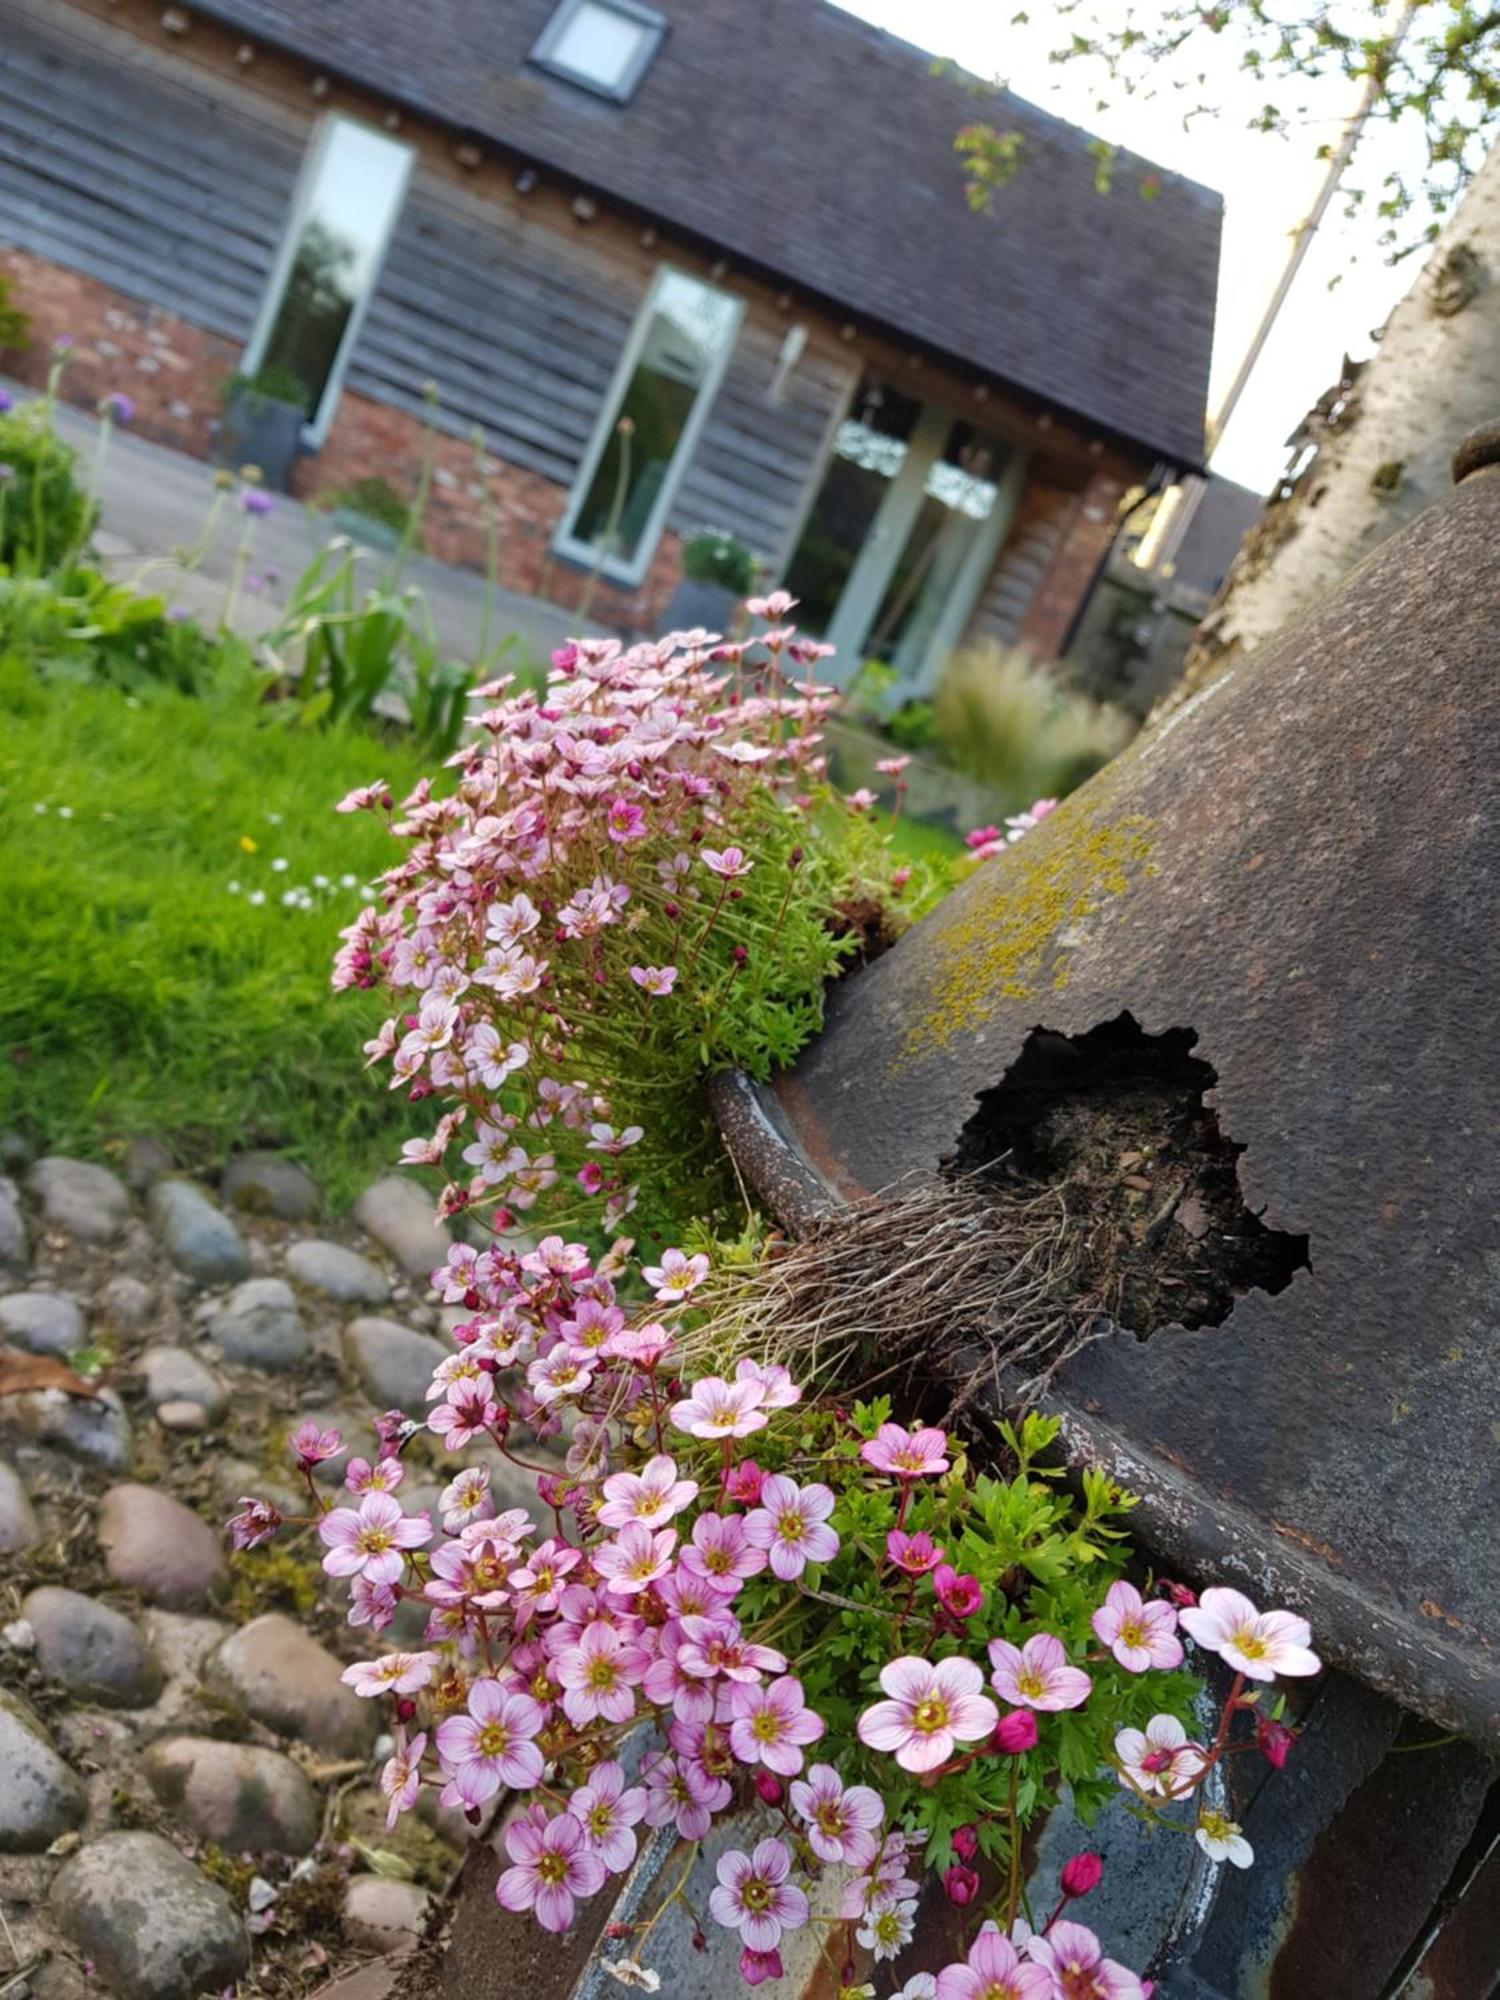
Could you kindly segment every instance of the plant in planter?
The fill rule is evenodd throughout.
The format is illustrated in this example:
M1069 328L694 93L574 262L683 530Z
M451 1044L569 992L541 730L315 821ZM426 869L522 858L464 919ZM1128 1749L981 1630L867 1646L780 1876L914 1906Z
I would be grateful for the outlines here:
M293 466L300 450L310 399L307 386L287 370L268 367L252 374L235 374L225 385L225 407L217 442L218 462L234 469L249 464L258 468L262 484L279 491L287 490Z
M330 514L334 528L363 546L385 553L393 553L404 544L420 554L424 546L414 517L414 507L383 477L363 477L346 488L331 489L318 495L312 505Z
M760 1076L790 1059L820 1023L824 986L866 937L921 900L921 880L897 866L862 804L841 800L821 777L818 724L832 697L809 678L825 649L775 625L761 642L697 648L672 639L623 651L616 641L578 641L559 652L546 690L512 694L503 680L475 690L493 704L479 719L479 739L460 755L457 794L438 800L425 787L400 807L378 782L343 802L389 815L413 857L388 875L388 895L346 932L335 981L388 989L395 1012L370 1056L392 1064L393 1081L422 1096L442 1091L453 1103L408 1160L450 1168L449 1210L492 1207L566 1227L598 1195L616 1227L637 1207L657 1225L738 1206L708 1116L703 1081L714 1068L740 1067ZM784 615L789 600L770 599L768 616Z
M665 621L670 629L704 628L719 631L728 630L736 602L753 591L760 567L752 553L728 531L704 528L685 540L682 551L683 578L667 608Z

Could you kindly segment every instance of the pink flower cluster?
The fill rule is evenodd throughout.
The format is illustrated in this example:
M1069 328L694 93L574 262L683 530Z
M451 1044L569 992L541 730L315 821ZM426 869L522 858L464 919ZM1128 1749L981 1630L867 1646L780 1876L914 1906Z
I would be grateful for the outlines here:
M512 1462L519 1429L544 1443L567 1431L566 1452L535 1472L539 1509L501 1508L485 1464L456 1469L432 1513L403 1506L404 1452L420 1427L396 1413L378 1421L378 1457L349 1459L337 1500L318 1486L317 1469L344 1449L338 1432L305 1422L289 1439L330 1576L349 1581L351 1625L384 1634L404 1601L424 1614L420 1642L355 1662L342 1676L358 1697L390 1703L394 1746L380 1778L391 1826L428 1790L477 1822L513 1794L497 1899L554 1932L571 1926L578 1903L633 1867L645 1828L700 1841L718 1816L755 1796L782 1811L786 1833L722 1855L708 1913L739 1939L741 1973L751 1985L779 1975L783 1939L811 1921L810 1895L835 1868L838 1921L877 1962L895 1958L912 1936L919 1884L909 1869L923 1838L893 1825L882 1789L849 1779L851 1761L933 1782L982 1758L1020 1758L1037 1750L1049 1718L1088 1702L1099 1670L1142 1674L1182 1660L1181 1629L1237 1672L1218 1737L1200 1744L1166 1713L1115 1740L1118 1782L1153 1812L1190 1795L1225 1751L1232 1714L1252 1706L1246 1683L1318 1670L1304 1621L1216 1588L1182 1610L1116 1581L1092 1618L1099 1649L1078 1662L1054 1633L989 1639L983 1666L967 1636L985 1593L949 1566L930 1533L901 1526L938 1480L963 1478L945 1431L883 1423L856 1445L845 1419L804 1397L785 1367L742 1357L724 1374L676 1377L679 1325L709 1273L705 1258L668 1247L641 1275L652 1302L627 1312L621 1246L597 1262L586 1246L552 1234L528 1248L453 1246L433 1282L466 1311L431 1382L426 1429L446 1446L476 1442ZM836 1741L788 1654L771 1640L841 1558L884 1580L898 1639L912 1617L931 1656L893 1649L852 1739ZM1101 1993L1125 2000L1143 1991L1064 1910L1099 1878L1084 1855L1065 1871L1061 1909L1039 1934L988 1931L936 1980L936 2000ZM899 1523L870 1548L840 1533L840 1495L883 1496ZM1211 1858L1244 1866L1250 1852L1236 1826L1203 1807L1195 1836ZM979 1894L974 1841L955 1834L944 1889L960 1908ZM237 1546L255 1547L282 1525L275 1508L247 1497L229 1527ZM1257 1716L1257 1741L1276 1763L1291 1739L1277 1718Z
M415 1103L435 1096L447 1104L428 1135L406 1142L404 1162L447 1170L446 1209L487 1206L504 1221L538 1206L565 1213L582 1196L604 1201L607 1224L617 1227L637 1199L638 1164L665 1135L619 1114L635 1052L654 1036L707 1039L736 985L772 965L804 849L785 840L776 850L786 885L771 892L774 919L743 937L734 919L748 879L764 867L767 828L815 836L805 808L827 793L818 725L834 696L810 677L829 649L778 623L749 643L695 630L624 650L613 640L580 640L559 650L544 692L511 692L508 677L476 691L493 704L477 717L477 738L456 755L457 788L440 798L426 779L397 808L382 780L350 792L339 808L387 814L410 855L383 878L384 895L341 934L334 986L386 989L396 1008L365 1051ZM691 1281L691 1260L664 1270L659 1295L675 1299ZM660 1025L675 1007L691 1030Z

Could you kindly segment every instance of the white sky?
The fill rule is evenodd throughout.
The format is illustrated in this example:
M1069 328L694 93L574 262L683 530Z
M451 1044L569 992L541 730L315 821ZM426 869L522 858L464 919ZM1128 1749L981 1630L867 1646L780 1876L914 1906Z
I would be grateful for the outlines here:
M1257 85L1238 68L1241 48L1227 32L1196 52L1193 75L1215 61L1204 86L1180 93L1164 87L1151 101L1112 94L1106 109L1098 104L1109 88L1086 62L1051 64L1048 53L1066 39L1074 23L1055 14L1046 0L1029 0L1032 19L1019 27L1012 19L1028 0L838 0L851 11L1109 140L1222 192L1226 207L1210 409L1233 376L1292 247L1290 233L1309 208L1323 174L1314 149L1337 141L1357 93L1341 80ZM1215 470L1264 492L1285 464L1284 440L1307 409L1336 378L1344 352L1361 359L1372 351L1372 334L1417 275L1417 259L1388 265L1373 213L1350 224L1335 200L1212 462ZM1370 188L1369 210L1385 170L1399 161L1410 170L1421 161L1417 136L1372 122L1348 180ZM1246 123L1269 98L1298 119L1287 137L1249 132ZM1183 123L1184 109L1205 100L1220 107L1217 115ZM1134 190L1122 184L1103 200L1135 200Z

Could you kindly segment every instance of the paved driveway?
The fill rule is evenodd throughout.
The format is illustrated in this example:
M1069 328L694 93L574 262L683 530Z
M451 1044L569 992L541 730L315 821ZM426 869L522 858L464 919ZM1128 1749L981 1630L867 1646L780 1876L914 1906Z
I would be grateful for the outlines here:
M102 517L95 543L105 566L115 576L133 579L212 624L221 617L234 553L246 522L240 511L224 507L216 539L190 574L171 555L196 544L215 494L212 466L117 429L110 440L96 490ZM267 628L305 565L335 531L328 519L279 494L270 514L257 521L249 569L252 585L237 596L234 623L251 635ZM485 626L486 581L481 575L415 555L405 565L401 581L422 588L445 651L454 657L475 658ZM538 600L497 589L490 593L488 633L491 642L513 630L529 654L541 661L579 625L576 617ZM80 449L80 477L86 478L97 447L98 421L66 405L58 405L57 432ZM373 584L387 558L372 554L363 558ZM16 401L30 400L35 392L10 382Z

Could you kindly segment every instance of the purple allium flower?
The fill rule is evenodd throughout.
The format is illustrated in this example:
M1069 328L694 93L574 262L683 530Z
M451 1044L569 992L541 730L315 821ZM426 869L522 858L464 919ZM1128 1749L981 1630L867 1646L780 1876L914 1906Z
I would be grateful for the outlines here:
M0 386L0 414L9 413L14 407L14 399L10 393Z
M274 504L271 495L260 487L249 487L242 489L239 498L239 505L246 514L255 517L263 517L271 512Z
M126 393L119 391L112 391L103 400L101 413L106 414L118 425L129 425L133 420L135 413L135 406L132 399Z

